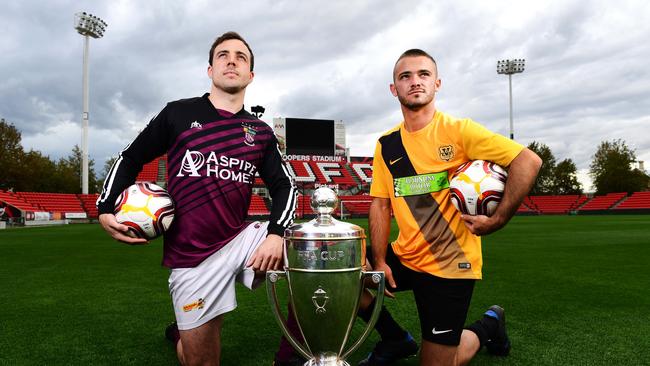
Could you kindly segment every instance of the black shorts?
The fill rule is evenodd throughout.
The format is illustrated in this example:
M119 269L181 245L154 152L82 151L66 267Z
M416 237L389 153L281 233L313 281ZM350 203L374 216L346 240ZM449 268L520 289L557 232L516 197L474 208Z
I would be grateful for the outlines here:
M403 265L393 251L392 246L388 245L386 257L386 263L390 266L397 288L393 288L386 282L386 288L392 292L412 290L414 295L420 321L422 338L433 343L456 346L460 343L461 334L463 330L476 280L470 279L450 279L442 278L426 273L415 271ZM372 253L369 247L367 252L369 262L373 264Z

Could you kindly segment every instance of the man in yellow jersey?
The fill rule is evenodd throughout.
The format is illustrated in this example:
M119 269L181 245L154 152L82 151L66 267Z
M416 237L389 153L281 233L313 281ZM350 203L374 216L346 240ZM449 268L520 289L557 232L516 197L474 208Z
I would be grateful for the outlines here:
M510 346L505 327L505 313L498 305L490 307L482 318L464 329L467 314L475 282L481 278L482 257L480 236L489 234L501 228L509 221L533 185L542 161L536 154L515 142L492 132L470 119L458 119L435 109L435 95L441 85L435 60L423 50L411 49L401 55L394 66L391 93L399 99L404 120L379 138L374 156L369 223L372 240L373 270L385 271L388 288L392 291L413 290L422 331L421 365L466 365L484 344L490 353L505 356L510 352ZM502 200L494 214L490 217L461 215L451 203L447 179L463 162L477 159L488 160L508 168L509 174ZM368 358L360 363L366 365L381 365L393 362L387 345L378 344ZM404 185L413 181L414 175L431 182L425 190L420 184L412 195L399 195ZM391 207L399 227L398 239L389 245Z

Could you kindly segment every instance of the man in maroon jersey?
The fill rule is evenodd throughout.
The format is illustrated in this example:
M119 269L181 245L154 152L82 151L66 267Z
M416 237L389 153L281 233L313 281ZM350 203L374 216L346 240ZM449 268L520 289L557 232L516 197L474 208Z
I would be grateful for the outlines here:
M256 273L278 268L282 262L284 228L292 224L297 194L290 175L282 160L276 139L270 127L245 110L243 105L246 88L253 80L254 55L247 42L236 32L227 32L215 40L210 50L207 73L212 82L210 92L202 96L170 102L120 154L106 177L102 193L97 202L100 224L114 239L130 244L146 244L145 240L126 236L127 227L118 223L113 213L116 198L127 187L132 184L144 164L166 153L168 161L168 190L176 205L175 220L164 236L163 265L171 269L169 285L179 332L172 328L168 329L179 338L176 344L179 361L184 365L219 365L220 351L220 334L224 314L236 308L235 282L240 282L251 289L257 284ZM269 222L245 222L252 194L252 187L257 172L269 190L273 202Z

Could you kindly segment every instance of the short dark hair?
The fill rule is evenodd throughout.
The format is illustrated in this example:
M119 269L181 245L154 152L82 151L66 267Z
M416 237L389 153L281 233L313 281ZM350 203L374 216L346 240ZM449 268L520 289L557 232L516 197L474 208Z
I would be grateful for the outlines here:
M437 76L437 64L434 58L425 51L421 49L419 49L413 48L415 49L410 49L402 53L395 63L393 73L393 77L395 73L395 68L398 62L402 59L406 57L417 57L421 56L429 58L433 63L435 68L436 74Z
M220 44L228 40L238 40L242 42L247 48L250 53L251 58L250 67L250 71L253 71L254 65L254 56L251 48L242 36L237 33L233 31L230 31L223 34L216 39L212 45L209 54L209 63L212 67L213 54L216 47Z

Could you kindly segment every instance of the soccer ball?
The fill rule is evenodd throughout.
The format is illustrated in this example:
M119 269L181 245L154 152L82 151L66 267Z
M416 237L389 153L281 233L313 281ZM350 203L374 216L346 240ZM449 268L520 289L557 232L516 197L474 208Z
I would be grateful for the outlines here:
M140 182L133 185L124 190L116 200L115 211L115 216L118 222L129 227L127 235L137 238L144 238L150 240L159 236L170 227L174 217L174 204L170 196L166 190L155 184L146 182Z
M450 182L451 202L462 214L491 216L495 211L502 197L507 177L507 172L500 166L492 162L480 160L475 160L464 163L455 171Z

